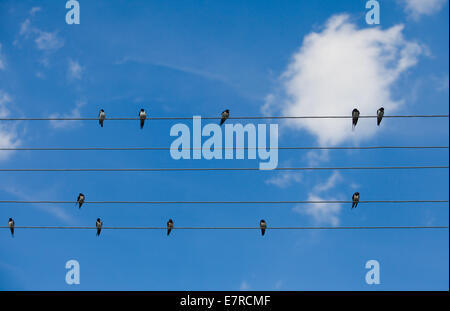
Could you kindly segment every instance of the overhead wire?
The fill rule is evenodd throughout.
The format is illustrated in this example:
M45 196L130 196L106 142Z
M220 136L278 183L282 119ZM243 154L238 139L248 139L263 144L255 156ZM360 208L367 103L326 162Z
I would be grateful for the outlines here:
M447 169L450 167L444 165L440 166L379 166L349 167L278 167L271 169L264 169L244 167L242 168L224 168L226 167L218 168L76 168L34 169L9 169L1 168L0 172L154 172L163 171L167 172L174 171L293 171L316 170L324 171L325 170L400 170L423 169Z
M253 120L276 119L353 119L351 115L321 115L317 116L253 116L229 117L228 120ZM12 117L10 118L0 118L0 121L99 121L99 118L79 117L74 118L54 117L34 117L36 118L28 117ZM426 115L422 114L420 115L386 115L382 118L449 118L449 114L438 114ZM146 120L191 120L196 118L197 116L191 117L147 117ZM141 119L138 117L118 117L114 118L105 118L104 121L134 121ZM222 117L204 117L198 116L198 118L209 120L220 120ZM358 118L378 118L378 115L362 115Z
M342 226L340 227L267 227L266 230L342 230L385 229L448 229L448 226ZM15 226L14 229L58 229L81 230L88 230L97 229L97 227L87 226ZM260 230L260 227L174 227L171 229L190 230ZM167 230L167 227L102 227L101 230ZM5 229L10 228L7 226L0 226L0 229Z
M344 200L292 200L290 201L83 201L83 204L156 204L160 205L164 204L240 204L342 204L351 203L354 201ZM358 204L391 204L430 203L432 204L449 203L449 200L364 200L366 201L361 200ZM39 200L32 201L14 200L0 200L0 204L72 204L79 203L76 201L61 201Z

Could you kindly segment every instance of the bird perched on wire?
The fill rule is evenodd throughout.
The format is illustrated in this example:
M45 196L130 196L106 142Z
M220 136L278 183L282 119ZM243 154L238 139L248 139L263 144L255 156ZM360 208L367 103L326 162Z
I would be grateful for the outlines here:
M222 125L229 117L229 111L228 109L224 111L223 111L221 115L221 120L220 125Z
M140 125L141 130L144 126L144 123L147 116L146 113L144 109L141 109L139 113Z
M13 219L11 218L9 218L8 225L8 226L10 229L12 237L14 237L14 228L15 224Z
M103 223L100 219L101 218L97 218L96 225L97 231L96 235L98 236L100 235Z
M174 224L172 219L169 219L167 223L167 235L169 235L174 226Z
M80 209L85 200L85 195L81 193L80 192L77 198L77 202L79 206Z
M381 122L384 115L384 108L382 107L378 109L377 112L377 126L379 126Z
M352 115L352 129L354 129L356 127L360 114L359 110L355 108L354 110L353 108Z
M266 224L265 220L261 220L260 223L261 232L262 236L264 236L266 228L267 228L267 224Z
M358 204L360 197L360 196L359 192L355 192L352 197L352 208L356 208Z
M106 115L103 109L100 109L99 116L99 123L101 127L103 127L103 123L106 117Z

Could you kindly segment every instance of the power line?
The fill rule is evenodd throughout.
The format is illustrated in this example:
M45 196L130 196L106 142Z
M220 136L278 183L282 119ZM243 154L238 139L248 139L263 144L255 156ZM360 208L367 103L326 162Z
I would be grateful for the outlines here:
M343 116L331 115L327 116L321 115L323 116L253 116L231 117L227 119L234 120L249 120L278 119L352 119L352 116ZM89 118L85 117L73 118L54 118L49 117L45 118L0 118L0 121L99 121L99 118ZM383 118L449 118L449 114L436 114L432 115L399 115L383 116ZM195 117L147 117L146 120L191 120ZM105 121L134 121L141 119L138 117L128 118L124 117L120 117L116 118L106 118ZM220 120L222 117L201 117L201 119L208 120ZM379 116L373 115L368 115L364 116L359 116L359 118L376 118Z
M266 170L257 168L77 168L69 169L65 168L61 169L0 169L0 172L146 172L169 171L292 171L315 170L384 170L415 169L448 169L450 166L393 166L371 167L366 167L285 167Z
M374 229L448 229L448 226L348 226L346 227L267 227L266 230L351 230ZM58 229L81 230L90 230L97 229L96 227L76 226L15 226L15 229ZM260 227L173 227L173 229L188 230L260 230ZM167 230L167 227L102 227L102 230L106 229L107 230ZM1 226L0 229L8 229L8 226Z
M84 204L341 204L352 203L352 201L338 200L304 200L302 201L84 201ZM368 200L364 201L359 201L359 204L389 204L397 203L401 204L412 203L430 203L434 204L443 203L449 203L449 200ZM1 200L0 204L74 204L79 203L76 201L29 201L7 200Z
M162 147L116 147L118 148L110 147L34 147L24 147L22 148L0 148L0 151L129 151L127 150L136 151L170 150L178 150L178 148ZM270 149L279 150L362 150L385 149L449 149L449 146L378 146L356 147L345 146L339 147L299 147L293 146L291 147L270 147ZM216 147L213 149L222 150L241 150L268 149L265 147ZM202 150L202 148L184 148L184 150Z

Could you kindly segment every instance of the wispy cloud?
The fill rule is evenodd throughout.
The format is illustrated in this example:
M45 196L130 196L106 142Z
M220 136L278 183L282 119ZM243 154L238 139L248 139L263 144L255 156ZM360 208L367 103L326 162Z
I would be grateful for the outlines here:
M413 18L417 20L423 15L431 15L441 10L447 1L448 0L399 0L404 6L407 13Z
M275 289L279 290L282 286L283 285L283 281L282 280L278 280L275 284Z
M80 118L81 116L81 108L85 106L87 102L83 100L78 100L76 103L74 108L68 113L61 114L59 113L55 113L50 115L49 117L52 118ZM58 120L51 120L50 123L51 126L56 129L68 129L72 128L76 126L75 123L71 122L67 122Z
M325 183L323 183L319 184L314 187L314 191L317 193L326 192L335 187L337 183L341 181L342 180L342 176L337 172L335 171L329 178Z
M4 70L6 67L6 62L4 57L2 53L2 45L0 42L0 70Z
M369 28L359 29L349 21L349 15L338 15L330 18L322 32L314 32L306 36L300 49L293 55L292 60L280 78L280 91L267 97L266 105L261 110L266 113L280 112L284 115L350 115L352 110L357 107L363 115L372 114L382 105L389 114L402 107L404 102L391 100L390 89L403 73L417 63L419 54L425 49L415 42L406 41L403 37L403 25L397 25L385 30L378 28ZM364 119L359 123L357 132L352 132L350 122L346 119L335 119L322 122L312 119L290 120L285 123L291 128L298 130L306 130L317 138L320 145L335 145L347 140L358 141L367 139L375 135L377 128L371 119Z
M26 37L31 33L31 23L30 19L27 18L20 26L20 29L19 34Z
M299 205L293 208L293 211L305 215L310 216L313 220L315 224L323 224L335 226L339 225L339 215L341 211L342 205L338 203L327 204L321 203L312 203L314 204L303 205ZM342 176L338 172L334 172L324 183L318 183L308 195L308 201L322 201L326 200L335 201L339 200L336 195L324 195L324 193L328 193L331 189L335 188L337 184L343 180Z
M9 111L7 105L12 103L12 101L10 95L2 90L0 90L0 117L4 118L8 116L9 115Z
M143 64L165 68L202 77L211 80L217 80L228 84L228 80L224 77L218 74L213 73L203 70L195 68L185 66L181 66L162 62L157 62L146 60L141 58L133 57L125 57L115 63L116 65L120 65L125 64L131 62Z
M449 89L449 75L447 74L440 77L434 77L434 78L436 85L436 89L439 91L448 91Z
M40 200L40 199L44 200L47 199L43 196L53 194L53 196L56 191L53 189L46 188L39 191L34 191L26 188L26 192L21 185L20 189L12 185L3 185L2 190L12 195L20 200L31 201ZM44 211L61 220L67 223L73 223L73 218L60 207L53 205L35 204L31 204L39 209Z
M68 78L71 80L78 79L76 80L81 80L84 69L80 64L78 61L75 61L71 59L69 59L68 62Z
M42 9L39 7L33 7L29 13L30 17L25 19L21 24L20 27L19 35L27 39L34 36L34 40L37 49L44 51L50 52L58 50L64 46L64 41L58 36L57 32L48 32L32 26L31 18L38 12ZM18 45L18 40L15 40L13 44Z
M266 184L272 185L276 186L280 188L285 188L289 186L294 183L298 183L302 181L302 175L298 173L284 172L276 175L265 181Z
M20 142L19 138L14 125L9 124L9 126L6 126L5 123L0 123L0 147L5 148L13 148L19 146ZM4 118L9 116L9 110L8 105L12 105L12 100L9 94L1 90L0 91L0 117ZM11 156L13 152L7 151L0 151L0 161L5 160Z
M59 49L64 46L64 41L60 38L58 36L56 32L50 33L52 32L47 32L37 29L36 30L37 36L35 40L36 45L39 50L52 51Z
M240 286L240 290L243 291L248 291L250 289L250 285L244 280L244 282L243 280Z
M313 218L315 224L323 224L335 226L339 225L339 215L342 207L341 204L334 204L315 203L304 207L296 206L293 211L303 214L307 215ZM325 199L320 196L311 194L308 196L308 200L315 201L320 201ZM329 196L328 200L337 200L334 198Z
M320 164L321 163L326 162L330 160L329 151L327 150L312 150L308 152L307 152L304 158L307 162L309 166L316 166Z
M40 79L45 79L45 74L39 71L37 72L36 72L35 76Z
M38 12L42 10L41 7L32 7L32 10L31 8L29 13L32 17L33 16Z

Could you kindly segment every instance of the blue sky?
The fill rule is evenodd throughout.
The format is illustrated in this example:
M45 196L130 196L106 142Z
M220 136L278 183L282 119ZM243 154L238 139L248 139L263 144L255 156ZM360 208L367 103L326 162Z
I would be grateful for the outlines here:
M449 38L448 0L381 0L381 25L373 26L365 24L365 1L136 1L81 1L81 25L66 25L64 1L0 1L0 6L0 117L96 117L102 107L109 117L136 117L141 106L152 116L215 116L228 107L233 116L276 114L348 114L355 105L365 114L372 114L383 104L387 114L448 114ZM448 230L424 231L270 231L262 238L257 231L174 231L169 238L164 232L107 230L98 239L93 231L17 230L14 240L5 229L0 236L0 290L433 290L448 290ZM90 201L137 200L267 200L350 199L353 191L359 191L363 200L448 200L448 170L409 171L273 172L0 173L0 200L73 200L82 191ZM346 205L244 205L130 205L87 205L80 210L72 205L1 205L0 219L14 218L17 225L93 226L99 216L106 226L163 226L170 217L177 226L257 226L262 217L271 226L313 226L448 225L448 204L384 205L362 205L355 210ZM279 146L449 145L448 119L385 119L377 129L373 119L362 119L354 132L349 131L348 120L315 120L299 123L279 122ZM93 121L56 123L35 121L0 123L0 147L7 147L170 146L169 130L178 121L149 121L141 131L137 121L106 121L103 129ZM168 151L62 152L0 151L0 168L257 167L259 160L172 160ZM376 151L332 151L325 153L298 151L279 151L279 166L448 165L448 150L380 150ZM381 285L365 284L365 262L375 259L381 264ZM72 259L80 261L81 285L65 284L65 263Z

